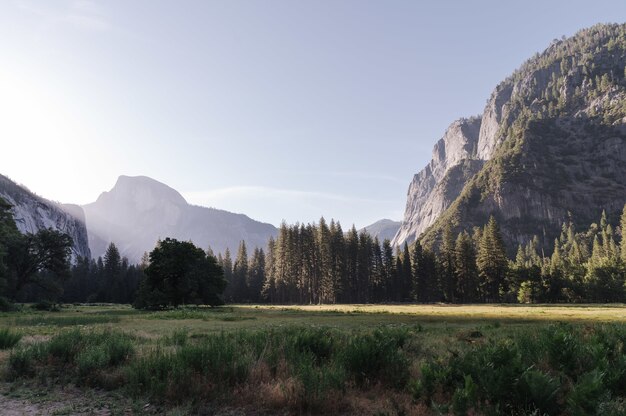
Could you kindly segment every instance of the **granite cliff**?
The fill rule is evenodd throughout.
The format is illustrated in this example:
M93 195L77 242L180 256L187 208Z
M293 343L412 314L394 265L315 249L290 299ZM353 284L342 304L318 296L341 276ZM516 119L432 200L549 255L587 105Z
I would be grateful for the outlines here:
M482 116L454 122L434 148L432 161L410 182L403 224L392 242L397 245L420 238L427 244L437 240L445 224L451 224L458 230L483 225L491 214L500 221L505 237L509 243L524 242L536 234L546 242L550 242L559 231L562 223L570 219L584 227L598 218L602 210L615 217L626 201L626 25L599 25L581 31L571 38L555 41L543 52L528 60L508 78L499 84L491 95Z
M64 205L46 199L36 195L24 187L17 184L4 176L0 174L0 197L11 204L17 228L22 233L35 233L40 230L50 228L60 231L69 235L73 241L72 255L73 259L80 257L91 258L84 215L81 208L76 205Z

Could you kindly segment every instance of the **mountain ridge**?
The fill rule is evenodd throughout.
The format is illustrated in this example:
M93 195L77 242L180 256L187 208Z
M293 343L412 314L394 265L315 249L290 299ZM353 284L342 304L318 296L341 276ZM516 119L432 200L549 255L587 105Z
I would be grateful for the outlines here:
M224 252L227 247L234 252L242 239L251 247L265 247L269 237L278 234L274 225L258 222L243 214L237 214L215 208L211 208L189 204L179 192L165 184L146 176L131 176L121 175L111 190L103 192L94 202L83 206L87 220L87 224L94 257L102 256L110 242L115 243L122 254L134 262L139 262L143 254L152 250L158 240L168 237L191 241L204 248L210 247L216 252Z
M427 170L433 164L441 163L436 154L437 144L430 164L414 177L407 194L407 206L402 227L392 242L397 245L421 239L428 245L438 240L444 227L449 224L458 230L481 226L491 214L500 220L505 237L509 243L522 243L538 233L546 244L559 232L560 225L571 218L580 224L592 223L603 209L615 216L626 200L626 75L624 69L626 62L626 25L596 25L569 38L554 42L544 51L528 60L494 89L481 117L480 131L475 150L465 158L457 160L445 154L443 159L449 161L444 174L437 176ZM457 148L471 140L449 128L443 139ZM454 173L465 165L465 174Z

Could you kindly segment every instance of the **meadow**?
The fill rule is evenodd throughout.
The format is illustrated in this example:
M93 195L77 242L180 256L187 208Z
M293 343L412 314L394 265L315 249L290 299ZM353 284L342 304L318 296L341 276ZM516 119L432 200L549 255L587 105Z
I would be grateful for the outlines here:
M123 305L74 305L63 305L57 312L39 311L26 304L19 311L0 313L0 402L8 409L55 414L362 414L380 415L497 414L528 415L626 415L626 306L622 305L328 305L286 306L244 305L212 308L183 308L157 312L139 311Z

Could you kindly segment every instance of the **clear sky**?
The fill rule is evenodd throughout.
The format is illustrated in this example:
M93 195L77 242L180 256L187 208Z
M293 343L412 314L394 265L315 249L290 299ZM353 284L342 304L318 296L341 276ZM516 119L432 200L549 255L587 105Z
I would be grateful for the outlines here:
M44 197L63 202L88 203L113 186L119 175L148 175L179 190L189 202L244 213L255 219L273 223L317 220L321 215L360 227L382 218L401 219L411 175L428 163L433 145L455 118L480 114L493 88L531 55L546 48L552 40L600 22L625 22L626 1L366 1L362 0L270 1L157 1L153 0L73 1L4 1L0 2L0 171Z

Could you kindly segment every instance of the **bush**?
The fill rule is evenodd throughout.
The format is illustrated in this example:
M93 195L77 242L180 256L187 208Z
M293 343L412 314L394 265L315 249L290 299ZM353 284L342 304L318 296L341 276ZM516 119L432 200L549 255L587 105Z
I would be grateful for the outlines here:
M16 309L15 305L6 298L1 296L0 297L0 312L11 312L16 310Z
M408 331L401 332L390 330L377 329L373 334L357 335L351 337L343 349L342 362L346 370L353 378L358 385L369 385L379 382L385 385L400 388L405 386L409 376L409 360L401 349L408 337Z
M59 334L48 341L23 348L16 351L9 357L9 378L27 377L32 375L37 366L44 368L57 375L68 377L74 376L81 380L85 380L98 384L99 380L99 371L104 369L118 366L124 362L133 355L134 349L131 337L120 332L109 331L95 332L89 332L76 329Z
M23 335L8 328L2 328L0 331L0 350L9 349L15 346L22 338Z
M38 302L31 305L31 308L35 310L41 311L56 312L60 311L60 307L55 303L47 300L43 300Z

